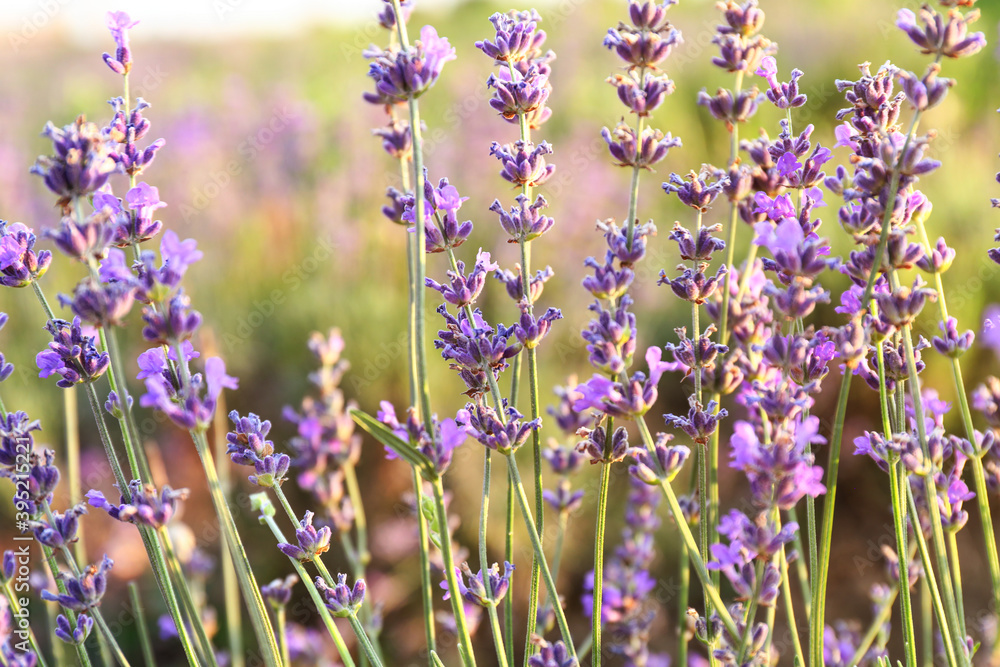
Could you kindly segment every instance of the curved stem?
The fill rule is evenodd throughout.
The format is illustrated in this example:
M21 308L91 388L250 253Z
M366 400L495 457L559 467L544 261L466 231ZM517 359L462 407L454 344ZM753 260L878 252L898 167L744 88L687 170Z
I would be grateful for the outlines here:
M167 599L168 608L173 618L179 634L189 641L187 637L187 629L183 627L183 617L178 602L178 598L188 618L197 640L201 653L202 659L214 667L218 667L213 646L206 632L203 621L189 589L171 540L169 533L165 527L161 527L157 532L164 551L162 564L174 581L178 583L177 588L179 595L175 596L172 590L168 592Z
M490 605L487 608L489 618L499 667L508 667L508 660L499 621L497 610L495 605ZM487 584L487 592L490 588Z
M592 623L593 647L592 667L600 667L602 658L602 634L603 618L602 595L604 559L604 548L607 506L611 464L605 461L602 465L595 533L593 592ZM610 424L608 428L609 434L611 430Z
M530 508L518 470L516 460L513 455L507 456L508 471L516 493L516 498L520 506L521 513L530 537L535 554L540 566L542 579L552 602L557 624L565 644L571 656L576 658L576 650L553 578L545 558L541 540L537 532Z
M444 499L444 488L440 477L436 477L432 482L440 541L440 545L445 569L445 575L451 594L450 599L455 621L462 661L468 667L476 664L470 636L458 584L453 554L451 544L451 533L445 508Z
M156 662L143 608L139 594L138 586L134 580L128 584L130 600L136 619L136 624L143 656L146 667L156 667Z
M220 528L225 534L245 602L248 608L263 660L270 667L277 667L280 663L280 654L269 618L255 578L227 502L222 492L213 457L203 432L191 431L205 473L216 514L219 518ZM186 365L180 362L179 366L184 369Z
M352 627L367 658L374 667L382 667L382 663L377 652L372 644L368 635L361 623L356 614L352 612L347 617Z
M433 653L436 649L436 632L434 620L433 601L433 587L430 570L428 529L426 519L423 514L423 492L422 483L418 472L414 469L413 474L420 549L421 596L423 607L425 637L429 653Z

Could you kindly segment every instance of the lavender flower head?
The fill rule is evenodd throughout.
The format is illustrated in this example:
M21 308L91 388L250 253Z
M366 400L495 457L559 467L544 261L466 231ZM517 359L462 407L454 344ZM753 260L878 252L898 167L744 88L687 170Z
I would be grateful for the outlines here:
M75 627L69 621L63 614L59 614L57 618L57 626L54 632L57 637L63 641L71 645L82 646L88 637L93 627L95 621L87 614L83 613L77 616Z
M52 512L51 522L48 518L41 520L29 522L35 538L40 543L54 549L58 549L72 544L78 541L79 516L87 513L86 507L81 504L69 509L62 513L58 512Z
M392 51L383 51L373 50L366 52L366 56L372 59L368 75L375 81L376 89L375 93L365 93L363 98L372 104L387 105L398 103L417 98L432 87L440 75L445 63L456 58L455 49L451 46L446 38L439 37L435 29L428 25L421 28L420 37L409 48Z
M98 606L105 592L107 585L107 574L115 562L105 556L100 565L89 565L78 578L61 573L67 590L66 594L54 594L46 590L42 590L41 595L44 600L57 602L63 607L78 613L85 612Z
M299 527L296 531L297 545L286 543L279 543L278 548L287 556L303 562L311 560L328 550L332 532L329 526L324 526L317 530L313 525L314 512L306 511L301 519Z
M429 430L422 422L412 407L408 409L406 421L400 422L397 418L393 405L387 401L382 401L376 418L391 429L396 436L413 446L429 459L438 475L443 475L451 463L455 449L465 443L469 436L468 426L471 418L467 410L461 408L457 413L455 419L447 418L439 421L435 415ZM398 458L395 453L386 448L387 458L392 459Z
M211 357L205 361L205 372L192 375L188 386L181 392L166 380L162 373L144 378L146 392L140 399L140 406L145 407L156 408L165 414L175 423L183 428L205 430L211 425L217 401L224 388L233 389L238 388L238 379L226 374L225 364L221 358Z
M275 579L260 588L261 596L275 609L287 606L291 600L293 586L300 580L296 574L291 574L282 579Z
M188 499L189 493L187 488L174 490L168 485L164 486L160 492L152 485L143 485L138 479L129 482L128 495L122 494L119 506L109 502L99 490L91 490L86 495L90 505L105 511L115 520L156 529L166 526L177 512L179 501Z
M25 287L44 275L52 261L52 253L47 250L37 252L33 249L37 239L31 229L21 223L8 224L6 221L0 220L0 285L17 288Z
M45 327L54 338L47 349L36 355L36 363L39 369L39 378L45 378L58 373L62 378L56 384L61 387L67 388L79 383L93 382L107 370L110 364L109 354L98 351L94 336L84 335L79 317L75 317L72 323L60 319L50 320Z
M132 61L131 51L129 45L129 39L128 30L136 26L140 21L132 20L126 12L122 11L107 12L106 23L117 46L116 52L114 56L107 53L103 53L103 59L110 69L118 74L127 75L131 69Z
M88 122L81 116L74 122L59 129L49 121L41 134L52 141L55 155L39 157L30 172L42 177L47 187L59 197L56 204L66 209L73 199L87 196L102 187L117 169L117 165L111 156L111 148L97 125Z
M353 589L347 586L347 576L341 572L337 578L337 582L332 588L320 577L316 577L316 586L322 596L327 607L334 617L343 618L356 615L363 604L366 591L366 583L364 579L358 579L355 583Z

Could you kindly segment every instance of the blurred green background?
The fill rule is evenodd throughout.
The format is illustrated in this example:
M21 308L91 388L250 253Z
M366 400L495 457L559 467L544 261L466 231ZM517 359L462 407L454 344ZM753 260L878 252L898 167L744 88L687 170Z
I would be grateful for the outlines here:
M150 101L151 139L163 137L168 143L143 177L170 206L158 212L168 227L197 240L206 258L189 272L186 287L231 372L241 377L240 390L226 397L230 407L271 418L278 447L294 432L279 413L310 390L306 376L314 364L305 344L310 331L340 327L352 366L343 383L346 394L370 412L384 399L402 407L407 400L405 231L380 215L386 187L398 184L398 168L369 130L384 123L383 111L360 101L370 85L362 49L388 40L374 20L363 17L272 35L221 35L202 24L186 39L147 36L144 23L132 31L134 95ZM555 269L540 304L560 307L564 315L540 353L544 405L570 373L590 375L579 331L588 320L588 295L579 285L584 257L604 252L595 221L625 215L629 174L612 166L599 132L621 118L623 108L605 79L619 65L600 40L627 13L622 2L563 0L538 6L557 59L553 65L552 120L534 135L553 144L557 176L542 188L557 226L533 246L533 264ZM936 128L932 153L944 166L920 184L935 206L928 233L945 236L960 257L945 278L951 309L963 327L979 330L982 307L1000 299L998 268L985 255L998 219L988 203L1000 190L996 184L1000 69L994 52L1000 6L989 1L977 26L992 44L973 59L944 63L943 75L959 81L944 103L927 115L922 129ZM121 94L120 80L101 63L100 53L111 46L100 12L67 26L54 20L25 41L0 52L0 218L43 230L57 223L53 199L27 168L50 147L38 134L47 119L63 126L81 113L103 125L111 117L105 100ZM435 89L421 99L430 178L447 177L468 200L461 211L477 228L458 255L468 261L481 246L508 269L518 260L488 208L495 197L509 206L514 196L488 152L491 141L512 142L517 132L487 105L491 64L472 43L493 35L487 17L509 6L477 1L415 12L412 25L433 24L458 50ZM689 214L658 188L668 175L727 160L728 138L723 127L694 103L698 90L732 85L731 77L710 66L718 12L709 0L686 0L670 12L686 41L664 65L677 87L652 124L683 139L656 174L643 176L639 217L654 219L660 229L635 287L641 348L671 342L689 314L654 280L678 261L666 235L676 217L689 224ZM833 146L834 113L843 105L834 80L856 78L858 63L887 61L921 72L927 61L893 24L898 4L884 0L764 0L765 35L779 43L779 78L798 66L809 104L792 114L796 130L815 123L814 141ZM410 521L397 510L410 481L401 463L384 461L381 447L366 442L360 473L375 530L371 594L386 602L387 630L400 661L415 654L422 642ZM847 457L841 475L830 617L868 618L867 588L884 577L882 568L858 565L885 536L890 517L884 479L869 461ZM62 439L60 389L35 377L33 357L46 343L41 312L29 291L0 291L0 309L11 314L0 347L19 370L0 388L8 407L26 410L45 427L42 441L55 445ZM141 414L165 454L165 470L173 486L189 486L196 492L183 517L206 548L215 548L201 471L186 435ZM108 547L120 561L114 572L121 580L143 571L134 531L95 513L84 520L92 559ZM464 521L456 537L467 546L475 544L481 453L470 441L448 477ZM571 523L571 542L587 548L568 551L561 577L575 627L586 632L579 601L582 576L592 564L590 503ZM240 521L264 582L287 568L264 531L245 515ZM432 354L431 382L436 412L449 415L465 401L459 380ZM58 255L42 286L51 298L71 290L81 269ZM856 382L845 444L867 426L874 395ZM489 320L510 322L517 312L501 288L491 282L481 302ZM660 428L656 413L686 411L684 393L673 378L665 378L650 424ZM992 351L977 349L964 359L970 387L999 366ZM823 231L840 255L850 250L836 219L837 200L828 194ZM675 574L674 532L666 526L657 573L667 587ZM741 134L778 133L779 112L765 104ZM932 359L925 380L949 400L954 395L946 366ZM100 444L84 409L85 460L99 471ZM131 360L143 349L136 310L124 335ZM965 530L969 572L981 571L979 537ZM814 412L831 417L834 379ZM428 274L442 280L445 260L429 256ZM726 469L723 486L739 494L742 480ZM500 556L502 519L497 509L493 554ZM527 566L516 575L517 603L522 605ZM616 541L621 506L612 503L610 531ZM986 604L974 587L965 600L972 610ZM672 625L675 605L668 604L656 627ZM830 307L816 313L816 324L837 322ZM743 227L736 256L742 257L751 234ZM373 15L382 3L366 0L364 17ZM727 213L717 206L708 222L723 221ZM828 173L847 157L839 148ZM9 521L10 505L2 503L0 521ZM127 184L119 177L114 191L122 197ZM615 498L623 498L624 480L616 481ZM277 118L285 128L275 132L268 127ZM843 283L831 282L835 302Z

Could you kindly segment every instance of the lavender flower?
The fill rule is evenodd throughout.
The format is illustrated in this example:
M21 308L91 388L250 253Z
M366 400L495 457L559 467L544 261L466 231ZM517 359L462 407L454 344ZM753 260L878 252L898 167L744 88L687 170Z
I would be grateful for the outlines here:
M910 9L900 9L897 15L896 27L905 32L922 53L955 58L959 58L974 55L987 44L983 32L969 33L969 26L980 17L977 9L963 16L959 11L952 11L946 19L925 4L920 11L920 19L924 24L922 28L917 25L917 17Z
M21 223L8 224L6 221L0 220L0 285L17 288L25 287L44 275L52 261L51 251L44 250L36 253L33 249L37 238L30 228Z
M482 607L497 606L505 596L509 588L514 566L508 562L504 562L504 574L500 574L499 564L495 563L490 567L485 579L481 570L477 573L473 574L467 563L455 568L456 577L459 589L459 594L467 601ZM447 580L441 582L441 587L446 590L444 600L450 599L451 592L448 588Z
M538 653L529 657L528 662L529 667L579 667L578 661L572 657L564 644L560 641L551 644L539 637L532 640L538 645Z
M669 133L665 134L655 128L644 128L641 136L637 136L635 130L621 121L613 131L605 127L601 133L613 158L617 161L615 166L628 167L636 167L652 171L652 166L666 158L670 149L682 146L680 138L675 138Z
M238 385L238 379L227 375L223 359L216 357L206 359L204 375L197 373L192 376L189 384L183 392L170 385L162 375L144 378L147 393L140 398L140 406L155 408L161 411L182 428L203 430L210 426L217 402L223 388L236 389Z
M485 446L505 456L511 455L525 443L532 432L540 428L542 420L538 419L522 422L523 416L515 408L506 407L507 418L504 422L493 408L481 403L476 404L468 403L465 410L469 416L468 422L465 426L467 432Z
M313 525L313 512L306 510L300 522L300 526L296 531L297 545L279 542L278 547L286 556L305 562L311 560L328 550L332 532L328 526L324 526L317 530Z
M165 485L159 493L153 485L144 485L138 480L134 480L129 483L128 494L122 494L118 505L111 504L99 490L90 490L86 495L90 505L106 511L114 520L157 529L165 526L178 511L178 501L187 499L190 493L186 488L175 490Z
M67 590L66 594L53 594L46 590L41 591L41 595L44 600L57 602L63 607L78 613L85 612L98 606L105 592L107 584L107 573L114 564L112 560L105 556L100 565L89 565L79 577L68 576L64 573L61 574Z
M445 63L456 58L455 51L446 38L440 38L433 26L424 26L421 30L419 39L406 50L385 51L371 50L365 53L372 61L368 75L376 82L376 93L364 93L364 99L372 104L388 105L401 102L418 97L431 88L439 77Z
M261 595L273 608L278 609L286 606L291 602L292 589L299 579L296 574L291 574L282 579L275 579L260 588Z
M57 626L54 632L57 637L63 641L71 645L82 646L88 637L94 625L94 621L89 615L82 613L77 616L75 628L63 614L59 614L57 618Z
M150 123L143 113L151 105L140 97L126 119L125 112L125 100L119 96L108 101L115 113L107 129L109 138L116 143L122 145L121 149L113 152L111 157L118 164L120 169L131 177L135 177L152 163L156 154L165 144L165 139L157 139L144 149L140 149L135 143L146 135L150 127ZM143 182L140 186L147 185Z
M128 30L136 26L140 21L130 19L128 14L122 11L108 12L106 16L106 23L117 46L116 54L113 56L107 53L102 54L104 61L116 74L127 75L131 68L132 60L129 44Z
M460 308L474 303L478 297L486 283L486 277L489 272L498 270L499 266L495 262L491 262L490 252L483 252L481 248L477 254L476 264L468 276L464 275L466 265L461 261L457 262L458 272L448 271L451 285L443 285L430 278L426 278L426 286L440 292L446 301Z
M36 540L42 544L57 550L74 543L78 540L79 516L87 513L86 507L81 504L68 509L64 513L52 512L52 521L47 518L29 523Z
M327 607L334 617L343 618L356 615L363 604L366 591L366 584L364 579L358 579L352 589L347 586L347 575L340 573L337 577L337 582L332 588L320 577L316 577L316 586L322 596Z
M537 145L530 142L519 140L512 144L502 145L494 141L490 150L490 155L495 156L502 163L501 177L515 185L519 186L536 187L546 182L555 171L555 166L546 163L544 156L553 153L551 146L544 141Z
M474 45L488 56L498 62L512 63L533 60L541 54L541 47L546 37L546 33L536 27L542 19L535 10L524 12L513 11L505 13L495 13L489 19L497 32L494 41L487 40L477 41Z
M34 446L34 439L31 432L41 430L40 422L36 420L31 420L27 413L22 411L14 411L0 417L0 467L14 467L18 465L19 458L30 453Z
M67 388L79 383L93 382L107 370L110 364L109 354L98 351L94 336L87 336L83 333L79 317L75 317L72 323L58 319L49 321L45 328L54 337L47 349L36 355L36 364L40 370L39 377L45 378L57 373L61 378L56 385Z
M431 460L437 474L442 475L450 465L455 450L465 442L469 435L468 427L471 417L466 409L459 410L455 419L447 419L439 420L435 417L429 429L422 423L412 407L408 409L406 422L402 423L398 421L393 404L382 400L377 418L391 429L398 437L408 442ZM397 456L387 449L387 458L393 459Z
M81 116L74 122L59 129L49 121L41 134L52 141L55 155L39 157L31 172L42 177L47 187L59 197L57 204L65 209L74 198L84 197L102 187L118 167L111 155L111 149L97 125L88 122Z
M128 315L134 302L135 285L125 281L118 281L105 284L86 277L74 289L73 298L60 294L58 298L61 305L70 308L75 316L88 324L98 327L121 326L124 318Z

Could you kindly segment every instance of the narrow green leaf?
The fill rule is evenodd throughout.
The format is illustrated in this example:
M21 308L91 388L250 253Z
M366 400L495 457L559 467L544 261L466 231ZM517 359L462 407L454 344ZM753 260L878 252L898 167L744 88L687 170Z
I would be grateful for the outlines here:
M348 411L357 424L373 437L420 471L425 477L434 469L428 458L409 444L394 434L386 425L359 409L353 408Z

